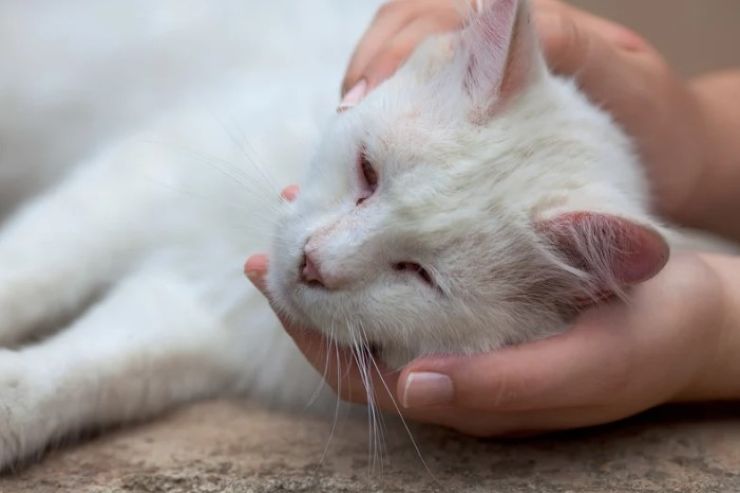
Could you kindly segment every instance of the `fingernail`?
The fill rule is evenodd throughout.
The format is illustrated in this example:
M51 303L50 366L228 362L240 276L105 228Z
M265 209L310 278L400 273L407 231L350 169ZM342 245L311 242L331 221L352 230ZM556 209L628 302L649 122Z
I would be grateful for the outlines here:
M432 372L413 372L408 375L406 380L401 401L404 408L411 408L440 405L448 403L452 401L454 394L454 388L452 380L446 375Z
M362 79L348 91L340 103L337 110L339 112L345 111L357 105L365 96L367 89L367 80Z

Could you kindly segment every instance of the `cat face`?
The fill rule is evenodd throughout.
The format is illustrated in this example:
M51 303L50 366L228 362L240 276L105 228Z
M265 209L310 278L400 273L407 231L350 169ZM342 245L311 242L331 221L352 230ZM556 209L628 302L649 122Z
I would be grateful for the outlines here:
M525 2L493 1L462 35L436 39L423 46L402 70L353 109L337 116L326 134L297 200L289 205L277 228L268 285L277 306L302 324L313 327L344 344L368 344L380 349L387 363L398 366L421 354L483 351L557 332L585 302L652 276L664 265L668 249L645 211L643 182L627 141L607 117L588 104L570 83L554 78L546 70L529 22Z

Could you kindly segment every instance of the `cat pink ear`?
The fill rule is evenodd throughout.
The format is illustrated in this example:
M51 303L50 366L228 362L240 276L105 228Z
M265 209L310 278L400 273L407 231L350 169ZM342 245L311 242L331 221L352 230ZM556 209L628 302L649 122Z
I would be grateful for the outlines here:
M669 256L669 247L664 238L654 229L617 216L587 212L575 212L563 214L537 224L537 229L545 237L561 258L571 266L590 275L594 284L593 288L595 293L619 293L624 287L644 282L659 273L665 265Z
M464 81L465 88L473 102L475 114L473 120L484 121L492 115L496 109L525 89L544 67L535 31L532 24L527 0L483 0L480 13L471 21L462 38L463 53L467 58L467 70Z

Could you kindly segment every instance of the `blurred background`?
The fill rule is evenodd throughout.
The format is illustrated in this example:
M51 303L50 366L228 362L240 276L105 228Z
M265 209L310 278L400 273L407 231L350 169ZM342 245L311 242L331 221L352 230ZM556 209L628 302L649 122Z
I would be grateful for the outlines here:
M688 76L694 75L716 68L740 65L740 1L736 0L569 0L572 4L626 25L650 40L683 75Z

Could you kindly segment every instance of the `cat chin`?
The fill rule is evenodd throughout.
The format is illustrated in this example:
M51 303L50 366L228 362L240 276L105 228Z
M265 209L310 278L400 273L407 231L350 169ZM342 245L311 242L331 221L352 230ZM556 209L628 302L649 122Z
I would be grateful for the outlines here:
M331 316L327 310L317 310L317 306L327 307L327 303L320 303L313 299L311 303L299 292L301 288L288 280L288 276L275 273L268 276L268 290L275 305L284 317L305 329L317 332L342 348L352 349L358 343L358 337L351 334L349 328L350 324ZM419 355L410 349L396 344L387 344L371 338L364 337L364 349L371 353L377 362L390 369L400 369Z

